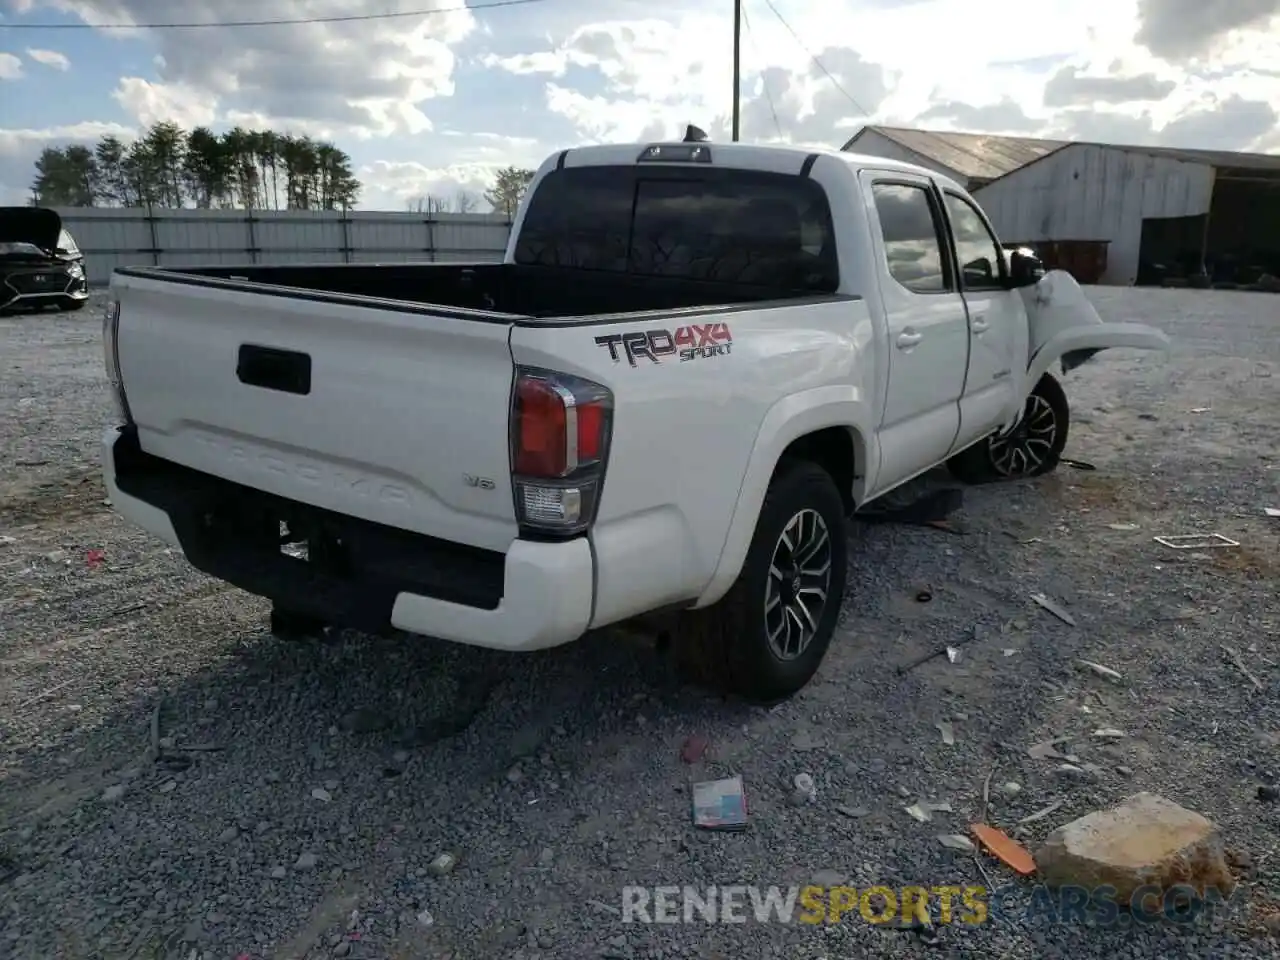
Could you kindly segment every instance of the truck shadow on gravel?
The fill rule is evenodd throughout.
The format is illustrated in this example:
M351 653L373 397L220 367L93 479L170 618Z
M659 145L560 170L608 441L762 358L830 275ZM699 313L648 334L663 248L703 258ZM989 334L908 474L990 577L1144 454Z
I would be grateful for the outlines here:
M771 711L724 700L683 683L670 662L630 631L608 629L562 649L513 656L429 640L343 634L330 640L287 643L266 636L264 604L193 577L190 593L115 630L174 651L160 668L133 668L141 683L93 722L50 727L0 775L1 881L25 943L36 930L48 956L88 957L224 955L329 957L348 938L355 909L363 957L501 957L531 944L560 957L599 956L621 935L633 951L661 938L732 946L743 933L732 928L624 929L613 907L623 884L677 883L731 875L788 884L833 867L855 883L980 881L971 864L938 848L937 833L958 832L978 813L984 776L1023 787L993 799L996 822L1012 824L1059 796L1066 800L1047 827L1142 785L1169 790L1182 758L1225 782L1222 753L1185 709L1166 719L1156 711L1186 695L1186 654L1160 641L1182 582L1108 606L1114 584L1098 578L1116 554L1085 560L1068 537L1052 545L1056 512L1080 494L1078 477L1067 474L1042 483L966 491L962 537L931 528L855 523L848 606L832 650L812 685ZM689 826L689 783L735 773L746 781L753 830L742 836L700 833ZM1101 771L1094 780L1068 785L1025 747L1066 730ZM1264 728L1274 711L1228 703L1229 676L1214 688L1216 717L1233 729ZM848 955L889 948L896 934L860 924L839 928ZM1126 689L1082 677L1073 660L1102 657L1127 675ZM1009 934L974 928L949 932L950 940L999 955ZM919 825L901 811L917 798L950 801L954 813ZM1077 629L1058 622L1026 598L1041 591L1074 611ZM1134 735L1122 745L1090 746L1088 730L1112 723ZM807 934L773 925L750 935L781 949ZM817 804L796 804L792 779L803 771L818 784ZM706 739L706 753L681 760L690 737ZM1170 755L1158 731L1186 738L1180 753ZM908 670L898 668L948 646L954 649ZM442 853L458 857L456 868L433 865ZM185 645L200 665L182 664Z

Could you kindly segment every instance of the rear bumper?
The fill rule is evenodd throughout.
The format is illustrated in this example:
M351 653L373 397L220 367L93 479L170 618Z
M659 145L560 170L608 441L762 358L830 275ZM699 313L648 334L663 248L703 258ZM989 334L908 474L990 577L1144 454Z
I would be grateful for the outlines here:
M146 454L140 448L133 430L112 428L104 435L102 451L105 483L114 508L128 520L182 550L188 561L205 573L296 610L318 616L334 624L374 632L396 629L482 647L515 651L543 649L574 641L586 631L592 612L594 573L591 549L584 537L560 544L515 540L504 554L479 550L295 504ZM309 563L280 553L280 520L323 532L329 553L315 553Z

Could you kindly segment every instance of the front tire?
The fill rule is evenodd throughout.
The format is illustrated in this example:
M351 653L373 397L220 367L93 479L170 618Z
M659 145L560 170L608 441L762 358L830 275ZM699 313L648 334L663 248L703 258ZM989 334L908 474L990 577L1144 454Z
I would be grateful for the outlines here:
M1029 479L1047 474L1057 467L1067 442L1070 424L1070 406L1064 390L1056 378L1046 372L1027 398L1022 415L1010 431L994 433L949 459L946 464L953 476L964 482L975 484L1003 480Z
M713 606L683 613L676 628L675 649L685 671L696 682L756 703L772 703L789 698L807 685L820 666L833 635L844 596L848 554L844 504L831 476L815 463L784 461L769 486L741 574L727 594Z
M59 307L60 311L78 311L84 309L88 301L82 300L69 299L60 302Z

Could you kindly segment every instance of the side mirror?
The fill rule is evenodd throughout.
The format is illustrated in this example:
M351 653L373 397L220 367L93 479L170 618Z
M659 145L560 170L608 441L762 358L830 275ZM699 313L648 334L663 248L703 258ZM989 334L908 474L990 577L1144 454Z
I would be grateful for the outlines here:
M1011 252L1009 258L1009 285L1011 289L1016 289L1035 285L1046 273L1043 263L1030 248L1019 248Z

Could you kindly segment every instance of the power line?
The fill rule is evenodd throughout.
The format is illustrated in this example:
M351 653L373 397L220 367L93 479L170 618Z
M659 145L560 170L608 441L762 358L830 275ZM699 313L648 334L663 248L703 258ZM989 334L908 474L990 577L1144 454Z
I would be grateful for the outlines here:
M547 0L489 0L470 5L385 13L294 18L290 19L152 23L130 24L123 23L105 24L93 24L81 22L65 23L0 23L0 29L11 30L119 30L200 29L361 22L423 17L454 12L487 10L520 6L543 2Z
M811 51L797 33L779 11L772 0L764 0L767 6L792 36L801 48L821 71L831 81L838 91L856 107L862 116L871 116L870 112L863 108L853 96L844 88L836 77L829 71L816 54Z
M779 120L775 105L765 73L761 71L760 75L762 86L779 138L785 139ZM750 24L745 1L742 6L742 14L748 37L757 58L762 59L760 48L756 44Z

